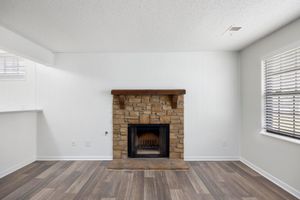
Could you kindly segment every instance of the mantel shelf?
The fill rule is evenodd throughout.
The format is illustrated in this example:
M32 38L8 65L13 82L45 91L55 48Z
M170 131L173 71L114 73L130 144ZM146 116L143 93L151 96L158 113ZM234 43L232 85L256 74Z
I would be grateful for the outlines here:
M186 90L184 89L162 89L158 90L150 89L133 89L129 90L125 89L115 89L117 90L112 90L111 93L113 95L182 95L186 94Z
M131 90L125 89L114 89L116 90L111 90L111 94L114 95L118 96L121 110L122 109L125 109L125 96L128 95L166 95L170 97L171 105L173 109L177 109L178 95L182 95L186 94L186 90L184 89L159 89L161 90L155 89L129 89Z

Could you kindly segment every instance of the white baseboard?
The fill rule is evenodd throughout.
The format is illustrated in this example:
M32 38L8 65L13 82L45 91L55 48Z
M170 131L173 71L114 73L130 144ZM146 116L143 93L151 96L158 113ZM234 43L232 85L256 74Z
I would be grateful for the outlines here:
M113 160L113 157L111 156L38 156L36 160L40 161L44 161L63 160ZM239 161L240 159L239 157L235 156L187 156L183 159L186 161Z
M10 174L22 168L23 167L32 163L37 159L33 158L28 160L27 160L19 163L5 170L0 172L0 178L1 178Z
M238 161L240 160L238 156L185 156L184 159L186 161Z
M47 161L64 160L111 160L113 159L112 156L38 156L37 159L39 161Z
M283 189L291 194L297 198L300 199L300 191L299 191L281 180L277 178L272 175L254 164L242 157L241 156L240 161L267 179Z

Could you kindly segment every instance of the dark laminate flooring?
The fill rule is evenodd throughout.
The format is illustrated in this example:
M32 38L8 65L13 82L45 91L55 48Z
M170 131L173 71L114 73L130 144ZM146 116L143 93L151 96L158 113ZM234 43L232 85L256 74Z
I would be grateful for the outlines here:
M189 171L153 171L145 170L135 171L113 170L106 169L109 162L105 161L37 161L1 179L0 180L0 199L39 199L43 200L52 199L56 200L63 199L88 199L111 200L119 199L124 200L141 200L139 199L153 200L157 199L164 200L196 200L194 199L217 200L225 199L232 200L257 200L255 199L270 200L297 199L292 196L252 170L240 162L187 162L190 167Z

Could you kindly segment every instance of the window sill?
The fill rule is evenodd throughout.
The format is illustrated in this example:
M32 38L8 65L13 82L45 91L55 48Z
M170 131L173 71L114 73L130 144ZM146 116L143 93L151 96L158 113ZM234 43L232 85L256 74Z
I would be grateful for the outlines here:
M23 112L41 112L42 110L43 109L29 106L21 106L19 107L20 106L16 107L2 108L0 108L0 114L3 113L8 113Z
M300 140L298 139L288 137L284 136L271 133L267 132L266 130L262 129L260 133L262 135L278 139L293 143L298 144L300 144Z

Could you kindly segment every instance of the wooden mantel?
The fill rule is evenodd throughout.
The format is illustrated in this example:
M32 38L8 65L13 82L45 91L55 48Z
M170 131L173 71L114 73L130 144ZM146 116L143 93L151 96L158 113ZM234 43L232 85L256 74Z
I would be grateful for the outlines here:
M116 90L111 90L111 94L119 97L120 108L123 109L125 109L125 95L165 95L169 96L171 101L171 105L173 109L177 108L177 105L178 95L182 95L186 94L186 90L184 89L162 89L158 90L152 89L115 89Z
M111 90L111 94L114 95L182 95L186 94L186 90L184 89L163 89L159 90L149 89L129 89L131 90L123 89L114 89L116 90Z

